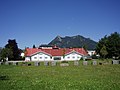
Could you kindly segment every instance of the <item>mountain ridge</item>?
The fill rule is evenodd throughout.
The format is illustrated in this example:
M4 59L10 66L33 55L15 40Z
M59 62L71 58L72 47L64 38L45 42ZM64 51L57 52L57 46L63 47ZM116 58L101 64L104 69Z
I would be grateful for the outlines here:
M64 48L77 47L81 47L85 46L88 48L86 49L93 50L94 50L96 46L97 42L96 42L93 40L89 38L86 38L80 35L72 36L68 36L62 37L58 35L59 36L57 36L47 45L57 45L59 47Z

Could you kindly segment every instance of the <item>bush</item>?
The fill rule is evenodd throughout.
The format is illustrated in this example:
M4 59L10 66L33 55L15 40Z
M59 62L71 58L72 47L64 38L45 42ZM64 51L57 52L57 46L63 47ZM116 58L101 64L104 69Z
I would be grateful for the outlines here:
M82 60L84 60L82 56L80 60L84 61Z
M68 63L68 61L63 61L60 63Z
M92 55L92 59L99 59L99 57L95 55Z

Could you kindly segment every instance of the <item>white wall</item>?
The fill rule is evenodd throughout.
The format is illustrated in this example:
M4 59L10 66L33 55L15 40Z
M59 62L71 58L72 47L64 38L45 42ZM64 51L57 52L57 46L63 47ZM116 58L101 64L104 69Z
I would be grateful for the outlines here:
M25 57L25 61L30 61L30 57Z
M69 61L74 60L80 60L81 58L83 56L76 53L72 52L74 53L71 53L65 56L64 59Z
M31 57L31 61L51 61L51 59L52 61L51 56L48 55L43 53L39 53L37 54L36 54L32 56Z
M30 57L25 57L25 60L30 61L56 61L53 59L56 57L58 57L62 59L58 61L64 61L64 60L68 61L79 60L81 59L82 55L79 54L74 52L69 54L65 55L64 59L63 56L52 56L51 58L51 56L41 52L39 53L38 53L34 55L31 56L31 60L30 59Z

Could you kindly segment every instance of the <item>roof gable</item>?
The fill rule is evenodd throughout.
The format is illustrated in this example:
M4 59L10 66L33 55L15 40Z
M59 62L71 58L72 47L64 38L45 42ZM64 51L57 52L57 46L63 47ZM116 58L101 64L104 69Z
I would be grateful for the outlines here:
M64 54L66 55L73 54L74 53L79 55L83 55L80 53L75 51L71 51L71 52Z

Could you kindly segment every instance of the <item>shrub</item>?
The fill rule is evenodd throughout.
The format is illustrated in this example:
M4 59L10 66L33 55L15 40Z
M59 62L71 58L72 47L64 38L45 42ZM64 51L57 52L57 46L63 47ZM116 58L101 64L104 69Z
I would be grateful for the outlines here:
M68 63L68 61L63 61L60 63Z

